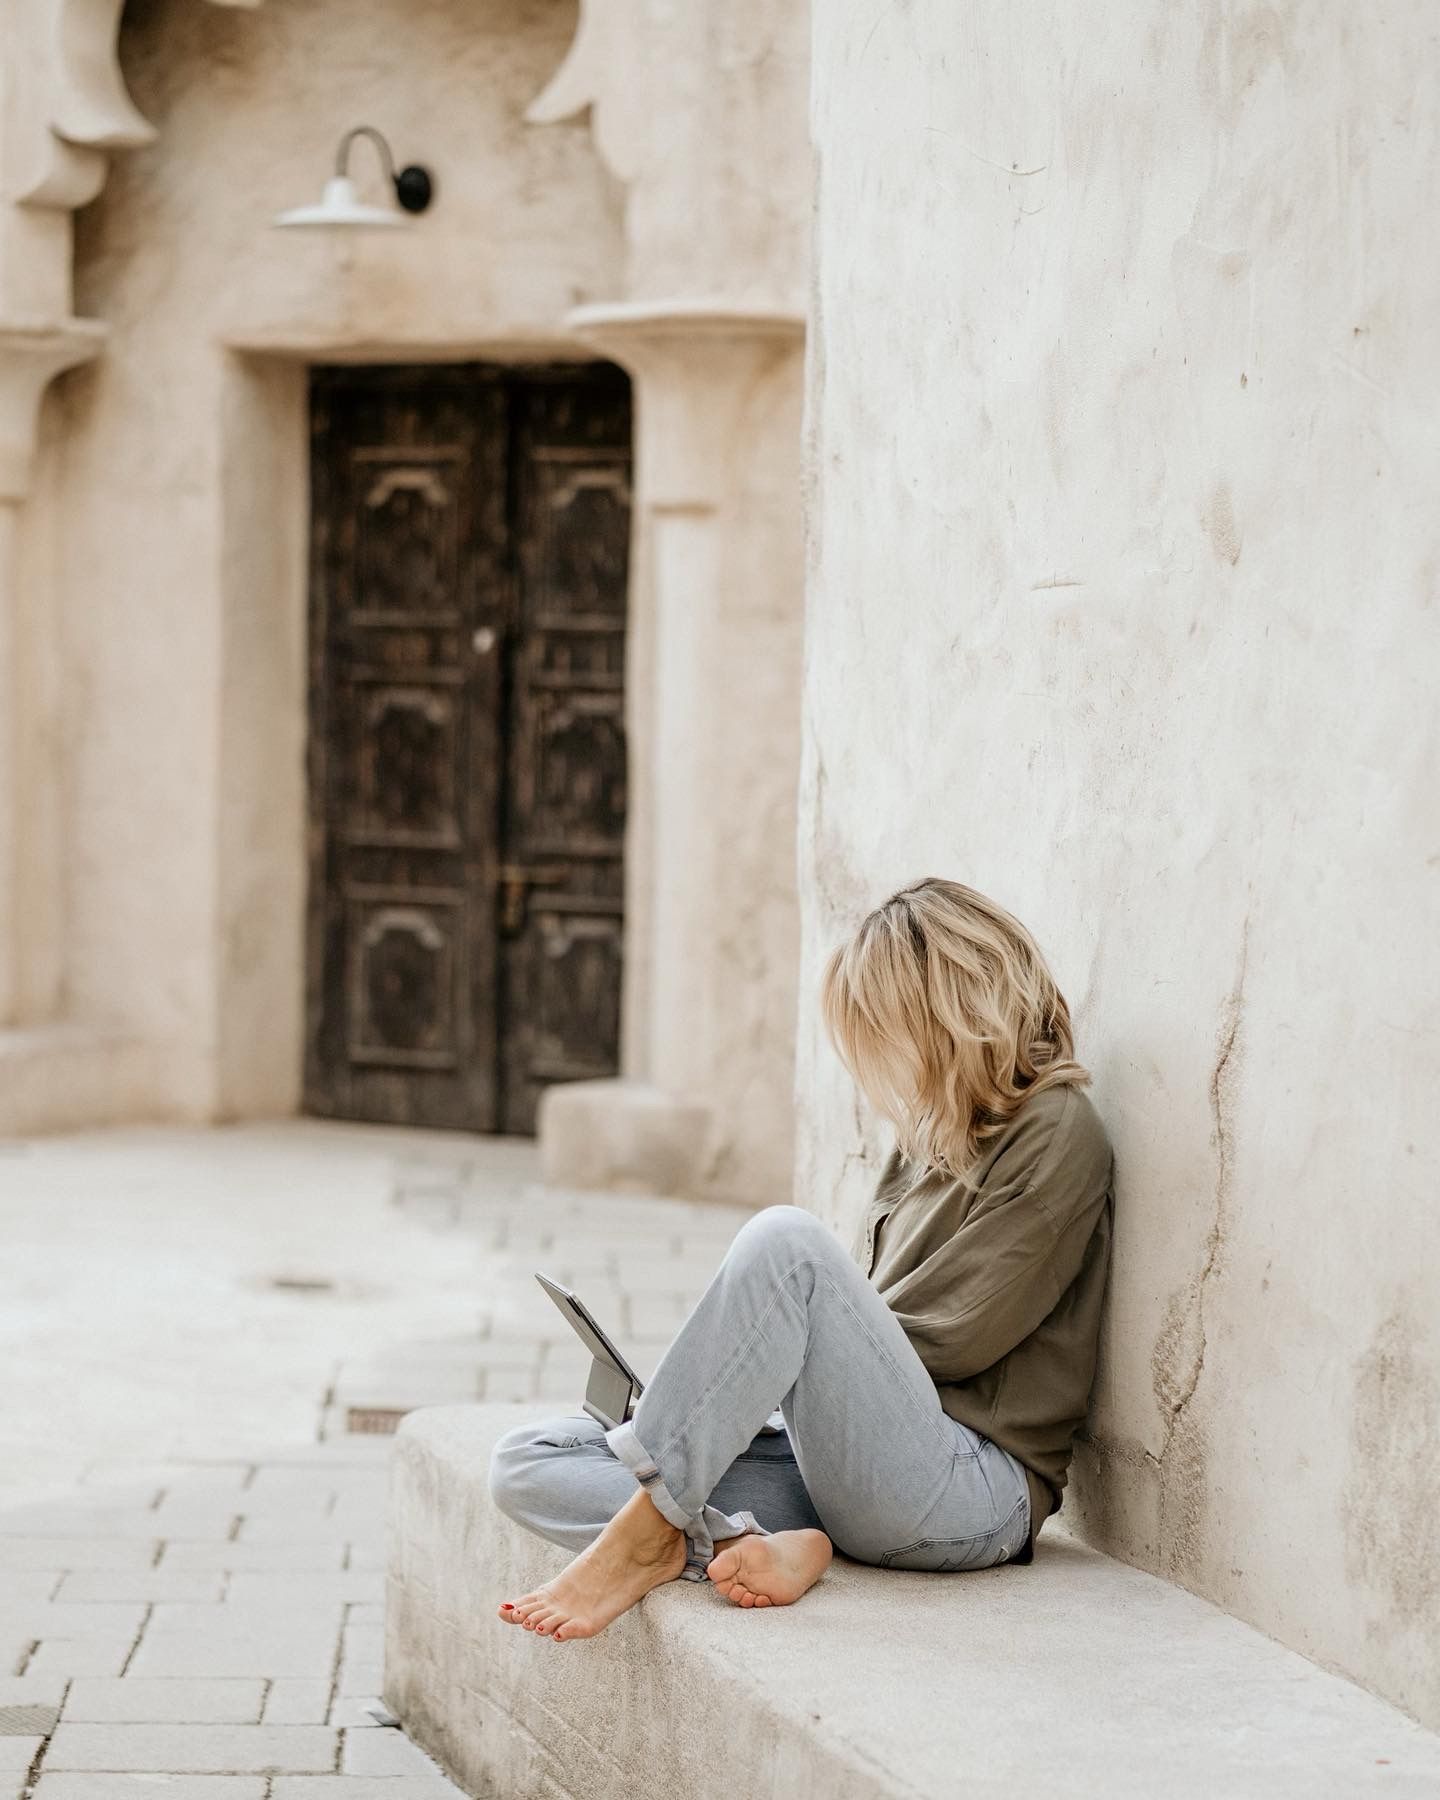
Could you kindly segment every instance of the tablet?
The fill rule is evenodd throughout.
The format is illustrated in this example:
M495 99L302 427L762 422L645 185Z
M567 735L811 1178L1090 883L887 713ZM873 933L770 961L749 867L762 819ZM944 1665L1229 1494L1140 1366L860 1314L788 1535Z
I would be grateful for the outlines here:
M593 1356L592 1366L583 1404L584 1411L609 1430L630 1417L634 1401L643 1391L643 1383L578 1297L571 1291L538 1271L535 1276Z

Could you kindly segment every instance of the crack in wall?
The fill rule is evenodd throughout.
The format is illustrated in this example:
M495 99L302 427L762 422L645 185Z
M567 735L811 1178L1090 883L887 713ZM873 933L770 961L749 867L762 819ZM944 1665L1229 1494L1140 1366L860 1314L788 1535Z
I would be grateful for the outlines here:
M1163 1443L1158 1453L1145 1452L1155 1466L1162 1469L1203 1376L1208 1346L1205 1319L1205 1299L1228 1235L1232 1172L1232 1129L1233 1087L1243 1021L1250 922L1248 911L1243 922L1236 974L1221 1011L1220 1040L1208 1087L1216 1165L1211 1224L1206 1237L1203 1265L1186 1290L1183 1308L1168 1321L1157 1349L1157 1396L1166 1409ZM1165 1364L1192 1335L1195 1343L1187 1373L1177 1385Z

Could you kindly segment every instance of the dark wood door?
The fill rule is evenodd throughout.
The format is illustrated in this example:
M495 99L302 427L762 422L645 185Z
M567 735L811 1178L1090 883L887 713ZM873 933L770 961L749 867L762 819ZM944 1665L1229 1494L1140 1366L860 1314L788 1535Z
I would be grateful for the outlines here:
M629 527L630 407L627 377L605 365L315 369L312 379L312 499L306 1109L328 1117L530 1133L539 1093L548 1082L614 1073L618 1058L625 766L623 671Z

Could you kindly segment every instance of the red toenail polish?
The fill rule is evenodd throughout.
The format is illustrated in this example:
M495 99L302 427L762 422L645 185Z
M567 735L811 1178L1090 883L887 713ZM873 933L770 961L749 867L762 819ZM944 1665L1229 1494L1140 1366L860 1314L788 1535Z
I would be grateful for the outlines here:
M513 1603L507 1602L502 1603L502 1610L513 1610Z

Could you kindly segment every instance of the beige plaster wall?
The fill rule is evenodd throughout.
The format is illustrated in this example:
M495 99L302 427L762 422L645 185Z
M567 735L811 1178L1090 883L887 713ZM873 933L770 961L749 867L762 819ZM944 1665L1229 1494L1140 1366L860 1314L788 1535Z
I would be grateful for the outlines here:
M816 1028L818 959L864 909L907 878L938 871L986 888L1034 925L1068 993L1118 1151L1118 1236L1091 1440L1081 1445L1066 1511L1092 1541L1184 1584L1440 1724L1440 1549L1431 1500L1440 1484L1440 1316L1437 1312L1437 664L1436 374L1440 359L1434 16L1417 0L1362 17L1340 3L1072 8L818 0L814 36L818 212L809 396L810 554L802 821L801 1197L848 1223L873 1177L876 1141Z
M627 186L627 290L633 299L660 303L689 299L804 312L811 186L806 134L809 10L805 0L595 0L583 0L582 20L571 54L532 110L532 116L557 119L589 106L597 145L608 166Z
M107 1022L163 1051L150 1110L202 1113L284 1108L298 1093L303 880L304 394L304 358L581 354L559 323L572 305L614 293L622 266L620 189L597 159L583 120L536 129L521 114L567 51L574 7L537 0L458 7L443 0L286 0L258 11L197 8L183 0L145 0L126 8L120 55L132 95L160 132L155 146L118 161L101 198L77 219L76 308L111 325L105 357L55 384L47 398L42 463L26 522L28 567L41 572L63 666L51 786L64 815L43 828L67 847L50 883L46 976L65 1016ZM383 129L400 159L429 163L439 190L433 211L407 231L337 238L270 230L276 210L316 198L343 130L362 121ZM351 170L376 193L379 179L362 143Z

